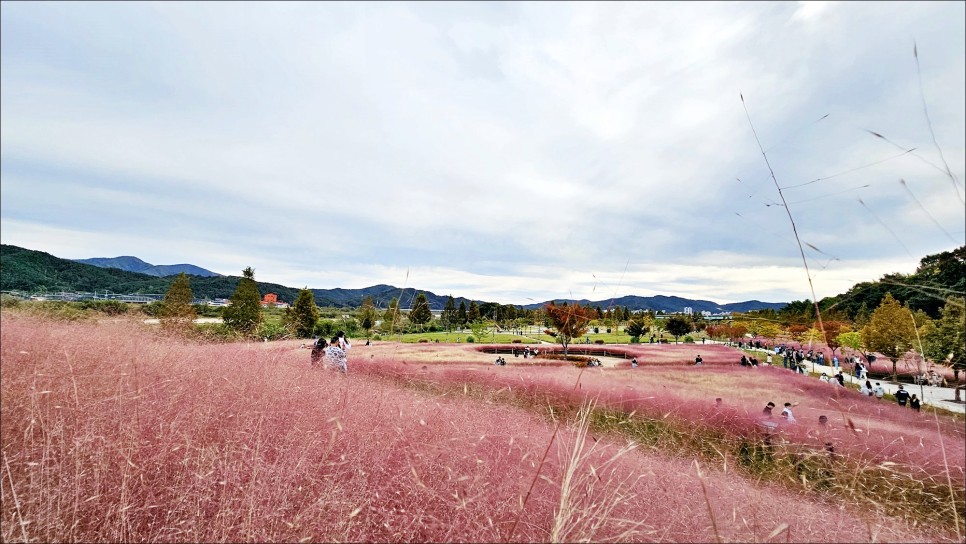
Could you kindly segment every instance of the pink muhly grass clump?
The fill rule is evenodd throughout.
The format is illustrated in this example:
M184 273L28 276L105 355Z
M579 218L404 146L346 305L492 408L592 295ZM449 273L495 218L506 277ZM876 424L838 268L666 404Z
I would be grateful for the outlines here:
M588 400L658 413L690 398L672 391L652 406L640 394L621 390L626 380L645 380L629 371L583 372L574 368L475 367L470 352L462 351L467 361L456 366L375 358L359 347L350 352L349 375L310 369L306 350L263 343L201 345L159 338L129 325L66 324L5 315L0 337L4 495L1 533L3 540L348 541L455 541L642 540L709 541L714 538L762 540L786 523L792 540L863 540L871 538L864 519L795 493L754 483L725 468L705 467L702 481L690 459L675 459L599 433L586 417ZM940 537L912 529L900 521L876 518L882 527L877 540L930 540ZM768 515L757 516L746 505L771 504ZM571 405L547 421L547 406ZM708 412L678 409L673 418ZM413 357L432 357L433 352L416 349Z

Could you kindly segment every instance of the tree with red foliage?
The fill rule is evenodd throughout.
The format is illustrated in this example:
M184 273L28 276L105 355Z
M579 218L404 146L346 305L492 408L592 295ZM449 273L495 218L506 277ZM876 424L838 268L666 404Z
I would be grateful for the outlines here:
M798 341L802 341L802 339L805 334L809 329L808 325L800 324L793 324L789 326L788 325L787 330L788 334L793 338Z
M824 341L832 350L832 356L834 357L836 351L842 346L838 338L840 334L852 331L849 323L843 321L829 320L822 323L824 330ZM815 327L819 328L819 323L815 322Z
M581 336L587 332L587 325L596 315L595 311L588 307L584 307L579 304L569 305L565 302L559 306L552 302L545 306L545 311L553 326L557 330L559 338L564 348L564 354L567 355L570 341L575 337Z

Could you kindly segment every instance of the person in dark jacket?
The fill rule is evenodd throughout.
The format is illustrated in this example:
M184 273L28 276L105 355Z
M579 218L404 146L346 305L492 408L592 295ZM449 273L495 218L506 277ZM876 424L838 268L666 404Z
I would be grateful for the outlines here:
M904 389L903 385L899 384L897 392L896 390L895 396L899 406L905 407L906 406L910 396L908 392Z

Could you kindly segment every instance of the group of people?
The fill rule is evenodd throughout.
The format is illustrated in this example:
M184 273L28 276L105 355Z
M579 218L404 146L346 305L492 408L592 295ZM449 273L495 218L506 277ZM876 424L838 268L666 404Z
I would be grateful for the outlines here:
M753 356L749 357L743 354L741 357L740 362L741 366L755 367L759 367L759 360Z
M322 367L333 370L337 370L343 373L347 373L347 353L351 348L351 344L344 331L340 331L334 335L328 343L324 338L319 338L313 346L310 357L312 368Z
M761 424L767 428L772 429L778 424L772 420L774 419L773 410L776 406L774 402L769 401L764 408L762 412L762 419ZM790 402L785 402L780 415L787 423L793 424L797 422L792 411L793 404Z
M837 386L845 387L845 381L844 374L840 371L830 378L827 374L823 372L820 377L820 380L826 383L831 383L839 385Z
M526 346L521 350L513 349L513 353L514 357L519 357L519 354L522 353L525 360L531 356L536 356L540 353L536 348L532 349L528 346Z
M908 406L917 411L921 410L921 401L915 393L910 394L901 383L894 395L899 406L904 407ZM878 381L873 388L871 381L867 381L859 388L859 393L868 396L873 396L878 399L882 399L885 394L885 390Z

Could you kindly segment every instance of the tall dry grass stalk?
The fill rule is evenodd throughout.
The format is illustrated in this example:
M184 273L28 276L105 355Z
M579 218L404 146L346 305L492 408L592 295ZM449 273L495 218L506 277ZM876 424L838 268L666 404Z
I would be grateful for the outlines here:
M636 449L637 445L631 441L602 459L598 459L596 438L591 444L588 434L595 402L591 400L581 405L573 424L575 431L571 440L561 444L561 455L564 460L563 473L559 475L559 503L555 513L549 542L572 542L580 540L601 541L599 536L604 525L612 525L616 522L623 527L620 532L608 536L610 540L625 541L641 534L646 527L643 521L620 517L622 506L638 498L634 490L639 476L618 476L611 468L623 457Z

